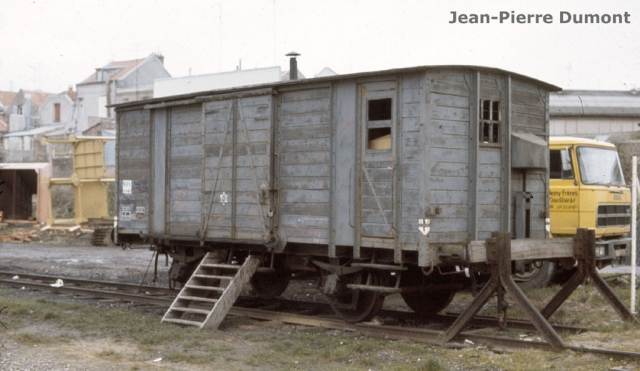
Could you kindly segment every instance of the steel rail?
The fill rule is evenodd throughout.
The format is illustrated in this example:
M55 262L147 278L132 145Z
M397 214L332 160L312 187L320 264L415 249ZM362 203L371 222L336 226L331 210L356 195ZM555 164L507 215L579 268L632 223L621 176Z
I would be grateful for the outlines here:
M175 293L175 291L165 287L160 287L145 285L99 280L91 280L62 276L57 276L29 273L21 273L5 271L0 271L0 276L26 278L34 280L38 280L42 281L49 280L54 283L58 279L62 279L65 285L67 284L86 285L92 285L103 286L121 289L138 290L143 290L150 291L170 295ZM3 282L7 282L4 279Z

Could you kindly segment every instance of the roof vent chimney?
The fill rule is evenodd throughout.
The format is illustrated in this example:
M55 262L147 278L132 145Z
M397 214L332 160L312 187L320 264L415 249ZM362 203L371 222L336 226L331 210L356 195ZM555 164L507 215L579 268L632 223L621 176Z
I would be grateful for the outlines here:
M164 64L164 57L162 53L158 51L158 52L151 53L156 56L161 63Z
M285 55L289 57L290 57L290 65L289 76L289 80L297 80L298 78L297 62L296 57L301 55L300 54L295 52L291 52Z

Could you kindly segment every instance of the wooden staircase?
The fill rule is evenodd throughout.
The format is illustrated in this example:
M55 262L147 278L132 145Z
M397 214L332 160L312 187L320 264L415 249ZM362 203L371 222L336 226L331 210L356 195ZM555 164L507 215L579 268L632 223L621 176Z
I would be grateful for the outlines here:
M249 255L242 265L219 264L216 253L207 253L193 274L184 286L164 316L161 322L169 322L197 326L201 328L211 328L216 329L220 324L260 264L260 257Z

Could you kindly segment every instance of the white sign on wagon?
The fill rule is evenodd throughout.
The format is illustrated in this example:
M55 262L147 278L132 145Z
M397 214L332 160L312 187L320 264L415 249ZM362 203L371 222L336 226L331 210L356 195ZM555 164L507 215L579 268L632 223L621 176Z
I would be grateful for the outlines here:
M123 194L131 194L132 192L132 181L130 180L123 180L122 183Z

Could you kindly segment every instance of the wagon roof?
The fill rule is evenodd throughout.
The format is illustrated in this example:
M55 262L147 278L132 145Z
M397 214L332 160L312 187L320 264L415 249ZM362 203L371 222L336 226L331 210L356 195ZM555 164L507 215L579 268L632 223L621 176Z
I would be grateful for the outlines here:
M560 87L520 74L497 68L489 67L466 65L436 65L434 66L422 66L363 72L297 80L282 81L257 85L247 85L233 88L229 88L191 93L182 95L168 96L143 100L110 105L117 108L130 107L152 103L158 103L190 99L207 95L230 94L245 91L249 91L259 89L284 87L287 86L301 86L334 81L398 74L432 70L476 70L484 72L500 74L506 74L523 79L543 87L550 91L562 91Z

